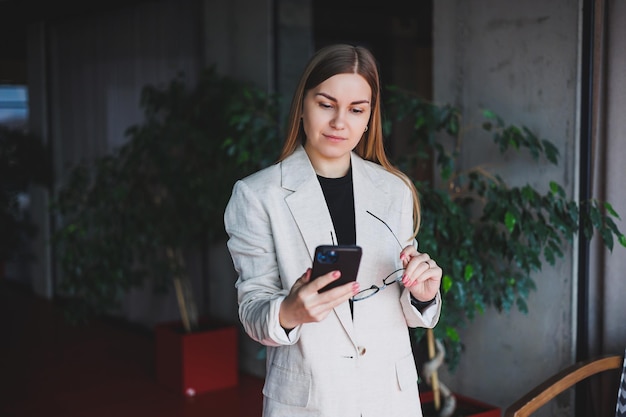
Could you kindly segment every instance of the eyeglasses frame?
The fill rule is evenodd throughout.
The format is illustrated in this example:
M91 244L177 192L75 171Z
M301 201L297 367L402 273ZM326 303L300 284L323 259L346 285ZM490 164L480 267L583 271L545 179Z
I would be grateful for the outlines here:
M368 288L361 290L350 299L354 302L362 301L372 297L377 294L388 286L401 281L402 275L400 275L391 282L387 283L388 279L399 272L404 270L406 268L399 268L392 272L388 275L382 280L383 283L382 288L374 284ZM402 245L396 235L387 223L379 217L372 213L367 209L366 212L382 223L390 232L398 244L401 250L403 249ZM374 291L370 294L357 299L359 294L366 292L367 291Z

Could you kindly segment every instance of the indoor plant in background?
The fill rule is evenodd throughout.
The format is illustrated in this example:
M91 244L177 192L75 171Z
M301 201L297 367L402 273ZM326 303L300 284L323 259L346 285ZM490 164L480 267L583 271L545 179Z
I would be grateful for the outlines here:
M60 291L65 298L67 316L72 322L83 321L94 315L115 313L125 293L135 287L145 287L163 292L174 289L182 320L156 325L157 379L188 395L237 383L237 329L233 323L216 323L208 318L200 320L187 261L194 256L201 256L202 282L210 284L206 260L209 245L224 238L223 211L236 179L268 163L277 156L277 103L274 98L247 84L217 74L213 67L203 71L194 85L189 86L181 74L164 87L148 85L142 91L141 104L145 114L143 122L127 129L127 142L113 153L73 167L64 186L57 194L52 207L60 225L53 237L61 271ZM233 136L244 142L254 140L257 145L253 152L233 154L225 145ZM202 363L193 363L177 356L186 351ZM198 348L193 347L194 340L204 341L208 346ZM212 341L215 334L229 340ZM205 306L205 312L210 313L210 306ZM220 376L211 380L211 374Z
M553 265L580 229L589 240L596 231L608 249L613 250L615 237L626 248L626 239L612 219L619 217L609 203L595 200L578 202L568 198L560 184L551 181L547 192L542 193L530 185L510 186L494 170L482 165L463 170L457 163L464 131L461 112L452 106L433 104L405 91L391 87L387 95L387 132L400 125L409 125L411 150L397 163L410 176L415 178L414 172L434 158L434 177L415 182L422 201L422 224L419 234L420 249L428 253L436 253L438 263L444 271L442 282L443 309L440 321L434 330L435 337L445 354L445 360L450 370L454 370L462 353L463 344L459 331L478 314L482 314L490 306L501 312L509 312L513 307L526 314L528 296L536 288L532 275L540 271L544 262ZM483 110L483 124L478 129L479 134L490 135L501 152L529 152L534 161L558 164L559 151L549 140L541 139L527 128L507 124L494 112ZM424 352L425 329L416 329L414 333L417 349Z

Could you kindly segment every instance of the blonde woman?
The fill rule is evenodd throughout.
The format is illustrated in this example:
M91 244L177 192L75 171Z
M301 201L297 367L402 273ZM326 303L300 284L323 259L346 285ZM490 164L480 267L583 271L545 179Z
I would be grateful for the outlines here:
M416 238L420 220L418 195L410 180L390 164L384 150L381 123L379 74L376 60L367 48L340 44L320 49L308 63L293 98L285 143L278 163L236 182L225 215L225 226L229 237L228 246L238 277L236 284L240 319L248 336L267 347L267 371L264 387L263 417L323 416L328 417L418 417L422 415L418 391L418 378L407 327L435 327L441 311L440 285L442 270L428 254L418 252ZM359 245L363 252L357 279L324 292L317 291L340 277L336 270L312 280L311 269L315 247L324 244Z

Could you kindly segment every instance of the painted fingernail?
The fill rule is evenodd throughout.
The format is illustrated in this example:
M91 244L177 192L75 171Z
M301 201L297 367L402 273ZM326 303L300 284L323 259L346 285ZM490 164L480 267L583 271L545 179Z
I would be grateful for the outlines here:
M355 282L352 285L352 290L353 294L359 293L360 287L359 283Z
M337 278L340 277L341 274L340 271L334 271L333 273L333 277Z

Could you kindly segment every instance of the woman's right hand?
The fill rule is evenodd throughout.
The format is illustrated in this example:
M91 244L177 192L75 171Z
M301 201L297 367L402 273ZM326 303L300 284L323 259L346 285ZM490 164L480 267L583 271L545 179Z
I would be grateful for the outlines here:
M332 271L312 281L310 267L293 285L288 295L281 304L279 314L280 325L286 330L290 330L301 324L311 322L318 322L322 320L329 314L332 309L346 301L356 294L359 290L359 285L356 281L342 285L322 293L317 292L322 288L340 277L340 271Z

